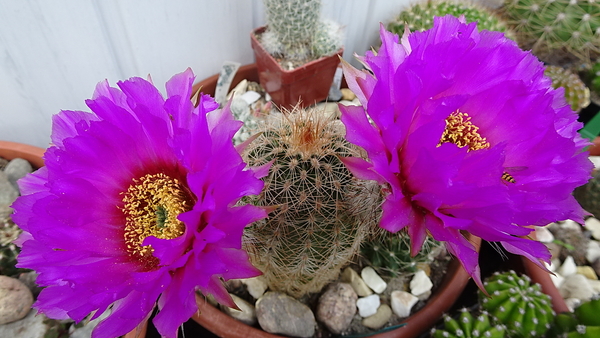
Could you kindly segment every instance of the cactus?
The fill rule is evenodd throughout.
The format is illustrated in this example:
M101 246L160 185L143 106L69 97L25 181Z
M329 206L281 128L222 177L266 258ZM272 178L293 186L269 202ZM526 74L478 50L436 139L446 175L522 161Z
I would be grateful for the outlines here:
M321 5L321 0L263 0L266 11L267 30L261 36L261 42L265 49L273 56L284 57L290 61L303 63L327 55L331 55L339 50L342 42L340 26L331 22L325 22L320 19Z
M243 155L251 166L261 165L273 161L269 175L264 178L265 186L261 195L251 202L257 205L276 205L280 207L270 214L268 219L260 221L247 228L245 232L244 244L254 265L263 271L270 289L285 292L296 297L318 291L329 282L338 277L340 269L349 263L359 251L361 243L377 224L381 199L380 189L374 182L355 179L338 157L360 156L359 150L344 139L344 128L340 121L320 111L296 109L290 113L282 115L273 114L268 117L261 134L249 145Z
M503 273L496 273L487 280L484 284L485 288L491 297L485 295L479 290L479 297L481 301L482 308L487 311L500 323L506 325L508 335L516 337L538 337L543 336L550 327L554 319L555 314L552 309L550 297L542 293L539 284L531 285L531 280L527 275L519 276L513 271Z
M585 338L600 337L600 317L598 314L600 311L600 298L595 298L582 304L572 313L561 313L556 316L553 327L549 334L550 337Z
M531 49L534 54L544 61L555 64L570 61L575 61L587 65L591 65L591 61L600 53L600 2L589 0L578 1L570 0L507 0L501 10L507 22L515 31L517 35L517 40L523 49Z
M579 76L562 67L550 65L546 67L544 74L552 80L552 86L555 90L560 87L564 88L565 99L570 105L572 110L578 112L590 104L590 91L579 77Z
M392 233L384 229L378 228L373 236L373 238L367 241L361 250L362 255L369 261L371 266L388 273L395 277L398 272L415 272L417 263L424 262L430 263L433 259L430 254L435 248L439 248L442 244L428 236L423 245L421 250L415 257L411 257L410 250L410 237L406 231L400 231L396 233Z
M496 325L491 325L488 313L484 311L475 319L469 311L463 308L457 321L446 314L444 317L444 330L432 329L431 336L434 338L474 338L478 337L497 338L503 338L506 334L506 327L500 324Z
M574 190L574 196L578 202L584 209L592 214L596 218L600 219L600 171L596 170L593 170L592 177L585 185L578 187Z
M406 23L411 31L423 31L432 28L434 16L443 16L449 14L458 17L463 14L467 22L478 22L478 30L502 31L510 38L514 35L508 28L500 18L500 17L488 9L473 2L428 1L426 2L418 2L401 12L394 21L388 23L387 28L394 33L402 36L404 32Z

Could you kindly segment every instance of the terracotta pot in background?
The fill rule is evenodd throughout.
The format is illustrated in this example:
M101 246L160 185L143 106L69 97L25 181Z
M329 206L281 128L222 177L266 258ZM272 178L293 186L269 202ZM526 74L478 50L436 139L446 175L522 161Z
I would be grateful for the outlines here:
M25 144L13 142L5 141L0 141L0 157L10 160L17 158L22 158L30 162L33 167L37 169L44 166L44 162L43 157L45 150L41 148Z
M278 106L289 110L298 104L302 107L306 107L324 100L328 97L329 91L338 65L344 49L340 49L335 55L322 57L289 71L283 69L280 65L264 48L257 39L258 35L265 31L266 27L259 27L251 33L251 44L254 51L260 84L270 95L273 102Z

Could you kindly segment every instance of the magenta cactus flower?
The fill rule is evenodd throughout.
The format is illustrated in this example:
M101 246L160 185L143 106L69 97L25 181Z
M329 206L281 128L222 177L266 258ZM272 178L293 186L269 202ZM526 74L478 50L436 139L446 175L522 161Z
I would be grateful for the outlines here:
M177 328L197 311L195 291L213 295L220 303L235 307L221 280L252 277L261 273L250 264L246 253L241 248L241 237L245 225L267 216L267 210L249 205L237 205L242 197L260 193L263 183L259 178L267 174L268 168L248 169L232 143L232 137L242 123L234 120L228 108L218 109L218 104L208 96L202 94L196 107L190 100L194 75L189 69L166 82L166 100L151 82L136 77L119 83L117 88L110 87L106 81L99 83L93 97L87 104L93 113L78 111L62 111L53 118L52 146L45 152L45 167L19 181L22 195L13 205L15 222L25 231L17 241L22 247L17 266L37 270L37 283L44 287L34 307L51 318L81 320L94 311L93 319L108 311L110 315L95 328L92 337L117 337L135 329L157 306L159 311L152 322L164 337L177 337Z
M582 127L559 91L551 89L551 81L543 75L544 67L531 53L520 50L514 42L504 37L502 33L477 30L476 23L466 24L464 19L448 16L435 18L434 28L423 32L407 33L401 38L381 28L382 45L378 52L368 52L361 60L369 71L358 71L345 63L344 71L349 87L358 95L363 107L340 106L349 141L365 149L369 159L345 158L345 163L358 178L379 181L386 194L380 226L393 232L406 228L411 238L411 252L417 254L427 234L446 243L448 250L460 260L467 271L481 287L477 252L462 234L467 231L488 241L498 242L509 252L522 255L542 266L541 261L549 261L550 254L543 244L527 238L534 226L541 226L559 220L572 219L582 223L585 212L571 195L575 187L582 185L589 179L592 167L584 148L588 144L576 131Z

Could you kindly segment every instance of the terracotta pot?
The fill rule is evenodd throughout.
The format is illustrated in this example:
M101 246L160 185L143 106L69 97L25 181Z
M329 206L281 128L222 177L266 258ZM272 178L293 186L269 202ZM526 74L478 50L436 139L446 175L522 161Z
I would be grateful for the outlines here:
M265 31L265 27L261 27L254 30L251 34L251 44L254 51L260 84L270 95L273 102L278 106L286 109L290 109L298 104L302 108L324 100L327 98L343 49L341 49L334 55L320 58L289 71L283 69L280 65L264 48L256 37Z
M33 167L37 169L44 166L44 162L43 157L45 150L41 148L33 146L20 143L5 141L0 141L0 157L10 160L16 158L22 158L30 162Z

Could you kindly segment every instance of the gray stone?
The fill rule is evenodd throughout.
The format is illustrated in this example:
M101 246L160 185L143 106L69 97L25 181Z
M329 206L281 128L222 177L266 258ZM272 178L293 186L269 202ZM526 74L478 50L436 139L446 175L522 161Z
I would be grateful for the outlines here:
M0 337L31 338L44 338L48 328L44 322L46 318L44 315L38 315L36 310L31 309L26 313L26 317L20 320L6 324L0 326Z
M316 323L314 315L309 307L293 298L282 293L270 291L265 293L255 304L255 308L258 321L263 330L275 334L281 334L296 337L312 337L315 331Z
M29 312L34 300L31 292L27 286L17 279L5 276L0 276L0 324L6 324L24 318Z
M239 310L230 308L226 306L221 305L221 310L233 318L246 324L253 327L257 320L254 306L243 299L233 294L230 294L235 304L238 306Z
M340 334L348 328L357 310L356 303L358 296L350 284L344 283L332 283L320 297L316 313L317 320L324 324L333 334Z
M28 161L21 158L15 158L8 163L5 168L4 171L10 183L18 190L17 180L32 172L33 170L32 166Z
M27 286L32 293L35 300L43 288L38 285L37 286L36 280L38 275L36 271L31 271L29 272L21 273L18 278L19 280Z
M585 276L578 274L574 274L569 276L565 276L565 280L562 284L559 289L560 294L566 299L569 298L576 298L582 301L587 301L591 299L595 292Z
M389 320L392 314L392 309L386 304L382 304L374 315L368 317L363 319L362 323L364 326L374 330L377 330L384 326Z
M13 203L19 195L18 191L10 182L8 178L4 172L0 170L0 205L9 205Z

